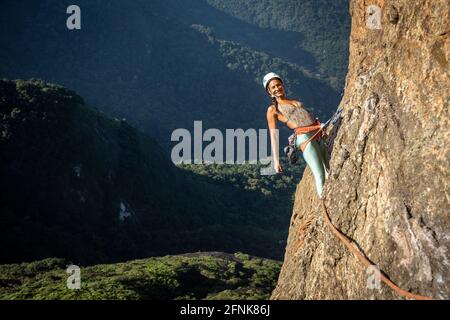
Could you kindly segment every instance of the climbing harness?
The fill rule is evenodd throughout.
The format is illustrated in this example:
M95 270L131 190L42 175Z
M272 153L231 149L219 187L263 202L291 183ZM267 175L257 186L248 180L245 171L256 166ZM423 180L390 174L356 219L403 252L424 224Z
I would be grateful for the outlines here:
M335 236L348 248L366 268L373 266L376 266L367 258L364 255L356 246L352 244L350 239L333 225L324 202L324 200L321 200L321 207L322 205L324 219L326 223L330 228ZM382 271L380 271L380 277L382 281L394 291L398 294L404 297L417 300L433 300L433 298L419 295L413 294L401 288L396 285L387 277L386 277Z
M320 139L322 136L323 131L325 127L326 126L322 126L322 125L318 119L316 119L316 120L313 124L309 126L299 127L295 128L294 131L295 136L301 134L306 134L311 132L316 131L307 141L303 142L300 146L300 151L304 152L308 144L312 141L316 139Z
M304 134L316 131L307 141L303 142L300 146L300 151L304 152L309 143L314 140L321 138L324 130L331 124L335 124L339 118L342 112L342 108L338 108L338 109L335 113L328 121L323 124L322 125L318 119L310 126L298 127L294 129L294 133L288 138L289 145L284 148L284 152L287 156L291 164L297 163L298 158L296 153L297 149L295 143L298 134Z

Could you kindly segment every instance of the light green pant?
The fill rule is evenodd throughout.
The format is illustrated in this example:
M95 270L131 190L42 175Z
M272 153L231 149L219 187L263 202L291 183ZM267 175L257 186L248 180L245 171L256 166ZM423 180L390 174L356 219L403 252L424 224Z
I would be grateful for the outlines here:
M307 146L303 153L303 157L310 168L313 174L315 180L316 190L319 196L322 197L323 188L325 180L328 175L328 161L325 152L316 140L312 140ZM301 144L309 139L314 133L315 132L310 133L297 135L295 143L296 147L299 148Z

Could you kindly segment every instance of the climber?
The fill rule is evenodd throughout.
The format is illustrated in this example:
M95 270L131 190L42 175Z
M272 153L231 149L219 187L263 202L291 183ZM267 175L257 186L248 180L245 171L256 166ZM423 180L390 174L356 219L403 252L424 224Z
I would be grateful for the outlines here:
M315 121L311 115L305 108L301 102L286 98L283 82L280 76L271 72L266 75L263 80L263 85L266 91L272 97L272 104L268 107L266 116L270 133L274 168L277 173L282 173L283 169L279 162L278 151L279 147L276 126L276 120L280 121L286 124L290 129L294 130L294 135L295 139L294 144L296 148L301 150L304 158L311 170L315 180L316 190L320 198L322 197L323 187L326 178L328 174L328 167L322 150L316 139L320 136L321 130L321 125L319 121Z

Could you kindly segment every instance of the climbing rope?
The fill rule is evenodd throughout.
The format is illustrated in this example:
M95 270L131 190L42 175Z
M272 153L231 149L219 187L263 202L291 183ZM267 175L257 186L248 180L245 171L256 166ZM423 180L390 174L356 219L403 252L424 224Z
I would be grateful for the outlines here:
M324 219L326 223L330 228L334 235L349 249L366 268L368 268L372 266L376 266L367 258L360 251L355 245L353 245L349 238L334 226L329 216L327 209L325 205L324 200L321 200L321 207L322 205ZM433 300L433 298L419 295L413 294L399 287L395 284L380 271L380 277L382 281L394 291L401 296L412 299L419 300ZM318 129L316 133L301 145L300 148L303 152L306 147L312 140L316 139L318 135L322 133L325 128L331 123L334 125L340 117L343 110L340 107L333 116Z
M373 266L375 266L372 262L363 255L356 246L352 244L348 237L335 227L332 222L329 216L327 209L325 205L324 200L321 200L321 204L323 211L323 215L326 223L331 229L334 235L349 249L366 268ZM401 288L396 285L380 271L380 276L382 281L394 291L398 294L404 297L417 300L432 300L434 299L429 297L413 294Z

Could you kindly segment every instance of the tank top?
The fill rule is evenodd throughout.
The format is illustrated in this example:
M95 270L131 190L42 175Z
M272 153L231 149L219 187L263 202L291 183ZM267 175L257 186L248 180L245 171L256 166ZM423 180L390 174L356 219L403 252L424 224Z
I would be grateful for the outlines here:
M293 123L299 127L308 126L314 123L314 120L312 116L301 104L295 102L295 106L287 104L279 104L278 107L279 110L288 120L289 121Z

